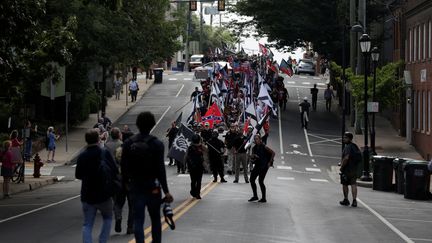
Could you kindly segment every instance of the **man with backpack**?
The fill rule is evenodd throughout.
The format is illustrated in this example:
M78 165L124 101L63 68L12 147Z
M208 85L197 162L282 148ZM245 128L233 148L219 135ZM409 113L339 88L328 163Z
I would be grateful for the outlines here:
M94 224L96 213L98 210L102 213L103 220L101 232L99 236L99 242L107 242L110 235L113 210L113 204L112 197L115 192L111 188L114 179L118 175L118 171L111 153L105 149L100 147L99 144L100 140L98 131L95 129L91 129L85 133L85 139L88 145L84 151L78 156L75 177L82 181L81 190L81 199L84 218L82 233L84 243L92 242L92 229Z
M151 219L152 233L152 242L157 243L161 243L161 230L160 209L162 201L162 190L165 195L164 201L168 203L172 202L173 198L169 192L167 182L164 160L164 145L160 140L150 134L151 129L155 126L156 122L153 114L149 112L141 112L136 119L136 124L139 130L139 133L131 137L123 143L121 162L121 169L124 183L130 185L130 190L134 199L134 229L135 241L138 243L144 243L144 233L143 229L144 225L145 208L147 207Z
M342 153L342 159L340 167L340 171L341 181L343 191L344 199L340 203L341 205L346 206L350 205L348 198L349 189L348 186L350 185L352 190L352 194L353 200L351 206L353 207L357 207L357 203L356 199L357 195L357 182L356 184L357 176L357 168L359 163L362 159L362 155L360 150L356 144L352 142L353 134L349 132L345 132L343 139L343 142L346 144Z

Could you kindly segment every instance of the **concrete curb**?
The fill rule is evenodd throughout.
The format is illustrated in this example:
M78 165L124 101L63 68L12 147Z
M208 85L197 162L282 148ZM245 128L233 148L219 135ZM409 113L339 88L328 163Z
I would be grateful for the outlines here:
M37 181L31 181L34 178L25 178L25 183L18 184L12 185L10 187L10 194L15 194L28 191L32 191L47 185L49 185L53 184L57 182L56 177L48 176L50 177L35 179ZM30 180L30 182L26 182L29 181Z

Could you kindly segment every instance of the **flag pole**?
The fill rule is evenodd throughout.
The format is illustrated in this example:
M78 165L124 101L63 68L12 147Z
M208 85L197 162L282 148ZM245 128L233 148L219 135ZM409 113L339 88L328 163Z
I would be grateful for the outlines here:
M193 101L189 101L186 103L178 109L174 112L176 113L187 105L191 102Z

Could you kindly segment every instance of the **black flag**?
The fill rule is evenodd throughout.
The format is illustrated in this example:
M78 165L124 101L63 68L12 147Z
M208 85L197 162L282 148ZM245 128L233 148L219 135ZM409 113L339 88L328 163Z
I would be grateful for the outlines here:
M195 133L187 127L182 123L181 122L181 126L177 135L173 142L173 144L167 156L181 162L184 162L184 158L188 148L191 142L192 137Z

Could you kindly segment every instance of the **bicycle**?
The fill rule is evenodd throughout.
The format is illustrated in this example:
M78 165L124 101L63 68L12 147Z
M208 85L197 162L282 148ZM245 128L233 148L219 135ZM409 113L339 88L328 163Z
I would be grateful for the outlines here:
M21 183L21 182L24 183L24 178L25 166L25 162L17 164L17 165L14 170L13 175L11 179L12 182Z

